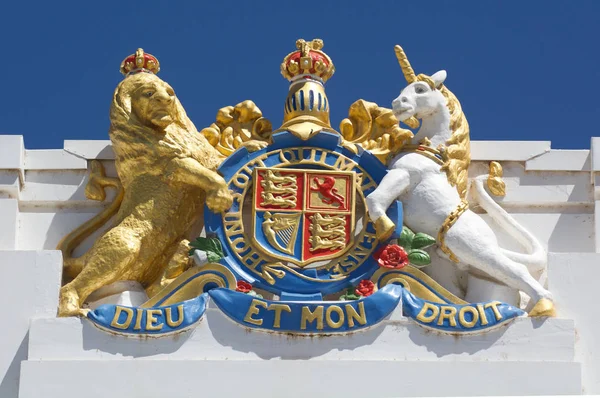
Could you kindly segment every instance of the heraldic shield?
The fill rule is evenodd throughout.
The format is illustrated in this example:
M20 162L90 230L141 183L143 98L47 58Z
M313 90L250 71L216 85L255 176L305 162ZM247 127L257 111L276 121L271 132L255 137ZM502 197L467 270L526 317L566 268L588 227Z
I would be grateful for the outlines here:
M275 258L290 262L301 267L317 261L338 257L348 249L353 239L354 225L355 188L356 174L351 171L338 171L262 168L254 168L253 225L253 238L258 249Z

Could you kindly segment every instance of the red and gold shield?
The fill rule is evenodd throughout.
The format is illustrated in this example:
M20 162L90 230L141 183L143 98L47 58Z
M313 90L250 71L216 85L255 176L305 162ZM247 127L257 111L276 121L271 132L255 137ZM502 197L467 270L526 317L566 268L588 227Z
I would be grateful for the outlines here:
M314 262L341 256L351 245L354 232L355 172L274 168L254 168L253 221L253 238L262 252L276 259L290 262L302 267Z

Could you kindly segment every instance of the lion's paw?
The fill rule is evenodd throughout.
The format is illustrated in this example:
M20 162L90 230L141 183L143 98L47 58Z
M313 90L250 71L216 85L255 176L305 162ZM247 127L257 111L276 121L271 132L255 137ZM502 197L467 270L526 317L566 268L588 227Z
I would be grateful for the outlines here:
M223 212L227 210L231 207L233 202L233 198L228 188L224 187L219 189L207 192L206 203L209 209L213 212L218 213Z
M75 290L66 286L61 289L59 301L58 316L61 317L66 317L77 316L81 315L81 309L79 305L79 296Z
M255 140L251 140L242 144L242 146L246 148L250 153L255 152L264 148L269 144L265 141Z

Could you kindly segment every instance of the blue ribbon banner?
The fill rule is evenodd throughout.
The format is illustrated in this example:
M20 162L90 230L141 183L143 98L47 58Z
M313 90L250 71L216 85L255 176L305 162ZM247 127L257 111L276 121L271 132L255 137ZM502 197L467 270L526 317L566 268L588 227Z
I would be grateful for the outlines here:
M455 304L441 304L428 301L418 298L407 290L402 289L402 301L403 315L413 319L420 325L424 327L453 334L475 333L495 328L518 317L526 316L525 312L513 306L497 301L459 305Z
M316 333L330 333L354 331L375 325L389 315L399 303L403 288L398 285L387 285L372 295L355 301L323 302L307 301L303 302L287 301L272 301L257 298L253 296L221 288L210 290L209 294L221 311L238 323L248 327L273 331L311 334Z
M239 324L252 328L283 332L305 334L327 334L339 332L350 332L374 326L389 315L402 300L403 315L412 319L423 327L454 334L476 333L491 329L519 317L527 315L523 310L498 301L461 305L436 303L420 299L401 286L392 284L382 288L372 295L355 301L303 301L273 301L223 288L216 288L196 298L167 306L148 308L138 308L115 305L103 305L88 314L88 319L100 328L116 333L138 335L163 335L183 330L197 323L205 313L209 294L222 312Z
M200 320L206 310L208 295L204 293L198 297L168 306L148 308L138 308L106 304L88 313L87 318L100 328L110 331L123 334L146 335L162 335L180 331L190 327Z

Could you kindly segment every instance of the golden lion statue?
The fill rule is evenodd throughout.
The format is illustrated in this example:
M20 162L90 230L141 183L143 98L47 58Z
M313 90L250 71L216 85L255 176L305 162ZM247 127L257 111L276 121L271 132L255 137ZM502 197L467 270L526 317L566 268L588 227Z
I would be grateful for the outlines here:
M195 128L169 85L152 73L138 73L127 77L116 87L110 112L111 123L109 133L116 156L116 166L120 182L106 177L99 162L92 163L92 178L85 191L88 197L104 199L103 186L111 185L119 189L119 194L110 207L63 239L59 245L65 258L65 277L73 279L61 288L58 316L71 316L85 314L81 307L88 296L97 289L120 280L139 281L150 296L189 267L188 236L200 216L205 201L211 211L222 212L232 205L232 197L223 178L214 171L223 158ZM95 226L108 220L118 210L114 226L96 241L88 252L78 258L71 258L71 252L79 243L93 232Z

